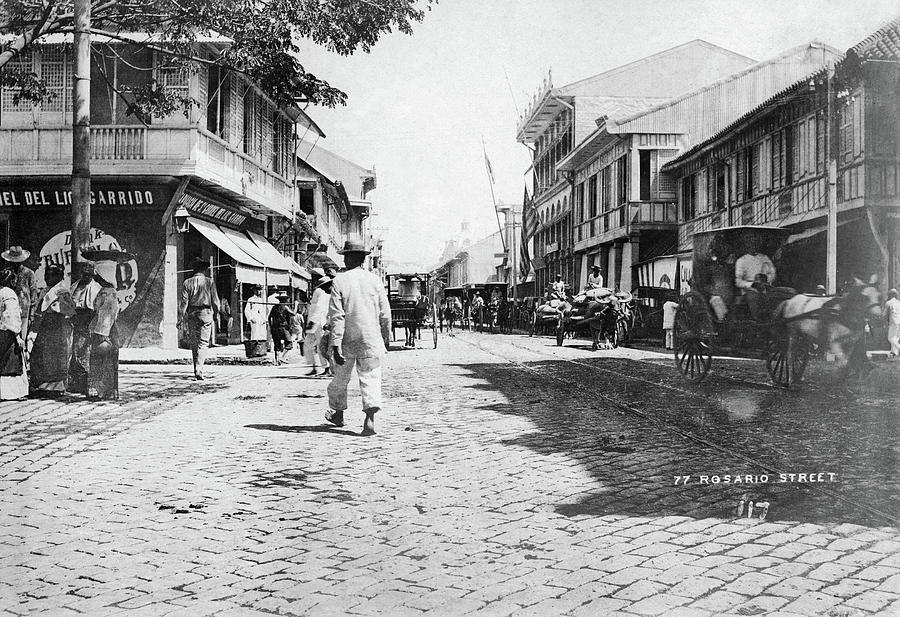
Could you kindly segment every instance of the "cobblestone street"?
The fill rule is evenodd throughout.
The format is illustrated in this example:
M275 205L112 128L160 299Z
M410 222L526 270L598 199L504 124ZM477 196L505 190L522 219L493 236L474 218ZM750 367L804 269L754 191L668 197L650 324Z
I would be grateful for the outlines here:
M470 615L780 615L900 615L900 470L896 395L831 383L829 366L812 365L806 383L791 392L769 387L760 360L725 360L700 388L679 382L669 356L627 349L589 353L585 341L568 341L559 349L551 339L460 333L440 338L440 349L396 350L388 355L384 388L387 408L377 416L377 437L359 438L363 417L353 400L345 429L324 423L326 381L303 378L304 366L215 366L213 378L198 385L187 366L124 365L119 403L37 400L0 403L0 526L0 607L9 615ZM771 503L766 520L736 516L740 500Z

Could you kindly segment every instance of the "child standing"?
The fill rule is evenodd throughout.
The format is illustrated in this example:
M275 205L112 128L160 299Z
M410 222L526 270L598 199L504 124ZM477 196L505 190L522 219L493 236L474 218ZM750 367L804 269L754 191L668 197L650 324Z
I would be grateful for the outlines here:
M665 349L670 350L674 349L674 338L673 334L675 315L679 304L670 298L664 303L662 308L663 312L663 322L662 326L665 334L665 342L664 340Z

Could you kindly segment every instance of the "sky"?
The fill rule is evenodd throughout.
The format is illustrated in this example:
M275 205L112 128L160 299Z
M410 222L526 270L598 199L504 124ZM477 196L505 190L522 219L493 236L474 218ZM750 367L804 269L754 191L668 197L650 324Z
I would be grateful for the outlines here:
M526 147L516 141L516 124L549 72L556 88L695 39L705 40L762 61L786 49L815 39L845 50L900 13L898 0L461 0L443 0L432 7L411 35L392 33L383 37L370 52L341 57L311 44L305 46L300 60L307 70L348 93L348 105L332 109L312 106L306 110L327 135L318 144L376 172L378 188L369 195L373 202L372 228L384 239L385 258L426 269L436 264L446 240L458 236L462 222L469 222L475 241L498 229L493 203L521 202L530 155ZM493 169L494 184L490 184L485 164L485 151Z

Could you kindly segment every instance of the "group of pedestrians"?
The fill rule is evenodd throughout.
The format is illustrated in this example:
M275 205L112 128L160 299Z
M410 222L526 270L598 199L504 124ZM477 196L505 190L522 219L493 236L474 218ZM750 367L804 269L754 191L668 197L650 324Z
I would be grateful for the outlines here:
M31 254L20 246L11 246L2 253L3 266L0 270L0 400L19 400L31 395L55 396L68 392L104 400L118 399L118 339L116 325L119 308L116 286L116 269L119 263L133 259L132 255L119 250L81 250L81 256L88 261L78 263L78 279L70 285L61 266L49 263L44 269L44 286L39 290L34 271L25 265Z
M329 405L325 420L337 426L344 426L344 413L348 407L347 388L355 368L359 380L364 416L362 435L375 435L375 414L382 408L381 389L382 372L381 364L390 340L391 313L386 291L381 278L363 268L368 251L362 243L348 240L341 251L345 262L345 271L330 273L314 268L313 291L307 311L303 341L303 354L309 366L307 377L332 377L327 389ZM186 325L192 352L195 378L204 380L204 365L213 322L220 308L213 282L206 274L210 263L199 258L194 262L193 275L183 283L179 326ZM263 341L271 334L277 364L297 342L299 315L289 306L287 296L276 292L264 299L261 285L247 301L244 314L250 328L250 340Z

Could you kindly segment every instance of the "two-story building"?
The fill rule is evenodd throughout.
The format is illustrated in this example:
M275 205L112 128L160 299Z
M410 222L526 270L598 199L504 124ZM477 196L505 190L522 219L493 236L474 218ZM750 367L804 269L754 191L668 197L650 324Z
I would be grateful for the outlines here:
M371 245L370 215L373 207L368 194L376 188L376 175L374 171L363 167L323 147L316 141L301 141L298 148L299 164L297 179L299 201L298 206L315 233L315 240L309 243L317 245L307 254L305 266L334 267L341 262L338 252L347 238L360 239Z
M660 169L680 152L705 139L773 94L837 56L836 51L818 43L810 43L786 51L766 61L754 64L732 74L653 106L634 109L632 104L611 102L597 120L597 128L557 164L557 169L572 179L572 247L575 258L574 280L583 286L591 265L599 265L607 286L629 290L640 284L658 285L662 281L674 282L677 229L675 184Z
M542 292L558 273L568 282L574 285L582 276L573 248L573 176L571 172L564 173L557 167L597 129L596 119L615 113L624 115L654 106L752 65L755 60L700 40L696 40L562 87L554 87L549 76L517 126L517 140L530 148L533 155L532 167L534 202L541 223L533 240L536 291ZM611 203L625 194L619 177L631 175L624 168L607 178L595 177L583 191L588 207L593 205L596 218L601 203ZM640 161L633 161L629 168L639 169ZM615 186L622 191L616 197ZM605 185L608 193L600 194Z
M898 282L900 196L900 19L896 19L850 49L836 65L833 76L825 67L810 71L712 136L695 145L665 167L677 189L678 245L684 266L682 278L688 278L693 233L733 225L769 225L789 228L793 233L779 258L778 283L807 291L827 283L827 228L829 204L829 167L836 169L836 269L832 279L839 284L853 275L879 274L893 286Z
M255 285L301 291L308 287L309 271L301 264L320 249L323 235L329 247L341 242L328 221L329 203L343 209L342 230L349 232L369 215L366 193L374 186L374 173L350 181L325 169L317 175L301 157L299 134L325 136L313 120L297 107L278 108L260 89L241 74L213 65L197 72L171 67L165 55L137 45L94 37L91 82L91 169L92 173L91 246L102 248L117 246L133 254L136 259L120 265L117 282L120 302L119 330L123 346L177 346L179 337L176 326L180 288L195 256L209 258L220 297L228 303L235 318L230 332L220 332L219 341L240 342L244 331L242 306ZM26 69L46 81L53 98L39 105L16 101L13 89L0 90L0 241L29 249L41 284L44 266L53 262L70 268L72 120L72 45L57 37L12 60L7 69ZM128 92L116 92L112 86L149 84L153 80L198 103L166 117L140 118L131 113ZM197 53L212 58L228 41L211 37L198 44ZM311 189L304 173L315 178L317 191Z

